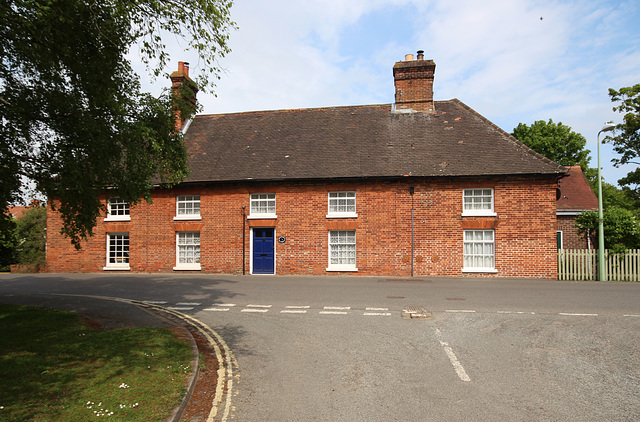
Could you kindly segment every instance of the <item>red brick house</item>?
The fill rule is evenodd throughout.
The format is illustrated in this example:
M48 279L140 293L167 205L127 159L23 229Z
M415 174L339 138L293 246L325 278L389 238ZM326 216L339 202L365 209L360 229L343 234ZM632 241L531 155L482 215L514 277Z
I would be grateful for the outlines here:
M567 168L567 173L558 181L559 195L557 203L557 244L559 249L592 249L593 247L590 242L589 237L585 234L579 234L578 230L575 226L576 216L585 211L598 211L598 201L596 196L582 171L581 166L572 166Z
M419 54L416 61L411 54L393 67L396 95L394 104L265 111L197 116L186 125L185 140L190 156L191 175L175 189L155 189L151 203L131 207L115 198L110 199L108 215L99 221L92 238L78 251L59 234L61 222L56 214L49 215L49 271L122 271L145 272L197 271L205 273L302 275L480 276L556 278L557 274L556 251L556 180L567 170L534 152L457 99L433 101L434 62Z

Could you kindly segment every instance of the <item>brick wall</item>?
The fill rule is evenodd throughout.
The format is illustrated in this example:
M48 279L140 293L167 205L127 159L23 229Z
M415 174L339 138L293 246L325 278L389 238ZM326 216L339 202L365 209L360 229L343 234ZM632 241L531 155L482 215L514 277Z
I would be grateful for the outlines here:
M276 194L277 220L247 220L245 227L245 271L250 274L251 227L275 227L275 237L284 236L286 241L275 245L275 266L277 274L322 275L346 274L342 272L328 272L328 230L356 230L358 272L347 274L408 276L411 272L411 211L413 206L414 236L414 276L481 276L557 278L555 181L520 178L487 179L483 181L452 179L438 181L428 180L419 183L371 182L324 185L300 183L292 183L252 188L244 186L207 187L187 189L159 190L153 192L151 206L145 202L131 207L131 222L106 222L101 217L92 237L78 251L59 233L61 223L58 214L48 211L48 270L56 272L100 272L106 264L107 232L128 232L130 237L130 270L134 272L171 272L176 264L176 231L199 231L201 238L201 271L208 273L242 274L243 208L249 213L250 193L267 192ZM495 273L463 273L463 229L495 229ZM495 217L462 217L462 188L490 187L495 190ZM357 218L328 218L328 191L356 191ZM201 198L201 219L194 221L174 221L178 194L199 194ZM409 192L410 185L416 187L413 197Z
M588 249L589 247L585 234L580 235L577 228L575 226L575 216L557 216L557 230L562 231L563 235L563 249Z

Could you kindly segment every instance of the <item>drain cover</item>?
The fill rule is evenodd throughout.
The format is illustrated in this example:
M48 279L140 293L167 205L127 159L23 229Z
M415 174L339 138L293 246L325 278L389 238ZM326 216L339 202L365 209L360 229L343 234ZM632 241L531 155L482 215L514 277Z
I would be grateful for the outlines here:
M431 312L427 312L423 307L415 306L410 306L404 308L402 312L402 319L430 319L432 316Z

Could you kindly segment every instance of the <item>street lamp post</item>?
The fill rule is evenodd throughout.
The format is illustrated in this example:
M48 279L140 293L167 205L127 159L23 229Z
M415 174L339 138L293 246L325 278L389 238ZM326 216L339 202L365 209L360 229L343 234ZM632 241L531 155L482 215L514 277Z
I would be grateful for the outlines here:
M597 171L598 185L598 267L599 281L606 281L605 257L604 248L604 238L603 215L602 185L601 170L600 140L599 138L601 133L613 130L616 126L611 123L606 123L598 133L597 136L597 163L598 167Z

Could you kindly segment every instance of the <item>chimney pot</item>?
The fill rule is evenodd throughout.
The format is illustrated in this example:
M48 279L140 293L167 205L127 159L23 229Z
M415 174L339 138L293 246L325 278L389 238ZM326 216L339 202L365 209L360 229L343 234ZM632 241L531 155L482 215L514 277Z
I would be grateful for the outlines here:
M405 57L405 61L413 61L414 57L413 58L413 54L406 54Z
M189 64L188 62L184 62L183 66L183 70L187 77L188 75L189 77Z
M422 50L418 50L417 53L417 60L424 60L424 51Z

